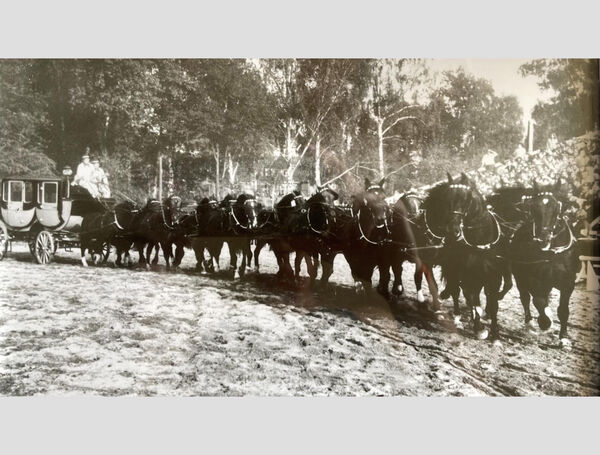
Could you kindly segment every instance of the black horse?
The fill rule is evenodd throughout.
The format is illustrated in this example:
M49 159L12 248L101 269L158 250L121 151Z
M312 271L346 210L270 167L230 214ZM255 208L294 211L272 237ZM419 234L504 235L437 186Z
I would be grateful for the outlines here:
M525 324L530 324L532 320L530 305L531 299L538 313L537 321L541 330L548 330L552 324L548 306L550 292L554 287L560 291L559 307L557 312L560 323L559 339L562 346L570 343L567 337L567 325L569 314L569 300L574 288L576 276L579 266L577 243L567 219L563 214L564 205L560 191L561 187L560 181L555 184L541 187L534 183L528 210L530 218L516 232L510 244L510 254L512 269L525 313Z
M137 215L139 212L135 204L129 201L125 201L116 205L113 210L105 210L100 213L91 213L83 217L80 238L81 261L84 266L88 266L85 256L86 249L93 255L101 252L103 244L110 244L116 236L129 230L134 223Z
M226 196L222 204L225 212L224 228L222 234L224 241L228 244L230 256L230 269L233 273L234 279L243 276L252 256L251 247L251 240L258 235L260 228L258 220L258 215L262 209L262 204L257 201L253 195L243 193L236 198L231 195ZM239 268L237 261L241 258Z
M170 261L173 255L171 249L171 245L172 237L176 229L176 225L179 215L181 204L181 199L177 196L170 196L163 200L162 204L155 200L149 200L134 224L131 230L134 238L134 244L139 254L139 261L140 265L146 267L149 261L149 254L154 246L159 245L162 250L167 269L170 269ZM148 258L144 256L144 246L148 246L147 252Z
M391 209L385 200L385 193L383 187L385 179L373 184L365 178L365 191L353 196L352 211L352 222L347 222L340 226L339 235L343 242L342 251L350 267L356 290L360 292L371 289L372 283L372 277L375 267L379 268L380 278L377 290L385 299L389 297L390 268L392 264L394 252L390 247L391 237L390 225L391 221Z
M417 300L422 303L425 299L422 289L422 280L425 275L432 298L433 310L439 310L440 306L437 283L433 271L433 267L442 263L443 239L432 233L428 227L425 214L422 208L422 199L415 194L410 192L405 194L394 204L392 214L392 230L393 247L397 253L392 264L392 269L394 273L394 281L392 287L392 294L399 295L403 294L402 273L404 260L415 264L414 280L417 292ZM452 294L456 307L458 304L458 286L454 286Z
M473 321L476 335L480 340L488 337L488 332L482 323L483 309L480 299L480 294L483 289L486 297L486 312L491 321L490 330L492 339L497 340L499 336L499 331L497 315L499 302L512 286L509 263L501 255L508 240L503 234L497 218L488 208L485 200L467 176L463 173L457 182L449 174L447 182L440 183L430 190L424 204L428 226L435 235L444 238L444 259L442 263L442 273L449 284L458 284L462 290Z
M274 237L269 243L278 260L280 271L284 277L290 279L299 277L301 262L303 258L306 263L311 285L315 285L318 272L319 260L319 255L321 255L323 267L322 283L326 284L333 269L333 259L334 255L329 247L332 234L335 229L336 215L336 209L333 204L339 197L337 193L328 187L319 187L316 193L305 201L299 192L294 192L287 195L278 202L275 207L280 228L279 236ZM295 251L295 274L293 274L289 261L289 255Z
M503 187L496 189L493 193L486 198L488 203L492 206L495 213L503 229L505 228L509 231L514 232L529 218L529 207L532 197L533 189L521 185L515 186Z
M259 215L259 219L262 226L261 235L257 238L254 253L254 259L255 271L258 273L260 269L259 256L264 246L269 245L271 250L275 256L278 264L278 275L287 280L293 280L294 276L294 272L290 266L289 257L293 249L287 238L283 231L283 226L287 226L288 219L291 214L299 212L303 209L305 202L304 198L299 191L294 190L284 196L277 202L272 210L263 210ZM299 275L301 257L298 253L296 256L296 275Z
M215 196L204 198L199 202L194 215L197 227L195 232L191 237L191 245L195 253L197 263L195 268L199 271L213 272L220 269L219 261L224 241L222 235L224 229L225 219L225 214ZM204 253L205 249L209 255L209 259L205 258Z

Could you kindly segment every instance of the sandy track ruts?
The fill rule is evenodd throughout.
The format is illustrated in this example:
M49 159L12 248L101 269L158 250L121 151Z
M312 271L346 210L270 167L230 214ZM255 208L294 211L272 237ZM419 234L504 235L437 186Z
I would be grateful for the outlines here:
M15 245L16 252L0 263L0 395L65 394L132 395L524 395L599 395L600 340L598 296L577 287L571 302L570 336L574 345L568 350L558 348L557 292L553 292L551 305L555 326L547 333L531 333L524 328L521 305L514 290L500 304L502 347L472 338L468 324L457 330L449 316L451 304L443 304L448 317L441 321L421 310L413 298L412 266L407 265L403 276L407 297L390 305L375 295L357 296L351 288L349 269L340 255L336 260L331 289L311 291L305 286L296 289L278 281L272 253L265 249L261 255L261 275L249 274L244 280L234 282L223 273L210 276L195 274L193 256L189 250L178 273L166 273L161 266L151 271L116 269L110 265L81 267L76 254L59 251L55 262L47 266L35 265L22 245ZM228 264L226 248L220 265Z

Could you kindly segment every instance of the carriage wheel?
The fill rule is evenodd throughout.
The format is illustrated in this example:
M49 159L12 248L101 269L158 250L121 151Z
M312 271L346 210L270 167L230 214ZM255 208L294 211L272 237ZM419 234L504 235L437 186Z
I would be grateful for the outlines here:
M55 243L52 235L49 231L41 230L37 235L35 241L35 245L34 254L36 261L40 264L47 264L51 261L55 251L54 247Z
M106 263L110 255L111 247L111 246L110 242L105 242L104 244L103 242L101 249L102 263Z
M4 259L7 253L8 246L9 240L8 233L7 229L5 225L1 220L0 222L0 260Z

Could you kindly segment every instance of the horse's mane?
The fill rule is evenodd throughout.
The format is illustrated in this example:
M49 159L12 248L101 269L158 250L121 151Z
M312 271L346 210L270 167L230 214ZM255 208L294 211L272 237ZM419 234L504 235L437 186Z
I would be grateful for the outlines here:
M437 184L429 190L428 194L423 203L423 207L428 210L431 210L433 202L439 200L443 194L447 192L449 186L449 182L442 182Z
M318 192L313 195L306 201L307 205L313 203L317 202L319 203L326 202L326 199L322 192Z
M236 196L230 193L228 194L227 194L221 202L220 205L220 207L226 207L228 206L230 201L232 201L236 199Z
M283 196L275 205L275 208L278 209L286 208L290 208L291 204L291 202L297 198L298 196L302 196L301 192L296 190L295 190Z
M339 194L335 191L329 187L327 186L319 191L318 194L329 193L333 196L333 200L338 200L339 198Z
M242 204L248 200L254 200L255 198L252 194L244 193L243 193L239 195L236 200L236 204Z

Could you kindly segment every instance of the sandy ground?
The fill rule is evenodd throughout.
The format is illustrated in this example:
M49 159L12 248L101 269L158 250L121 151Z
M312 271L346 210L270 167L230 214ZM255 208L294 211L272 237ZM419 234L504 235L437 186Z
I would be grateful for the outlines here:
M162 266L149 271L114 268L110 263L85 269L79 264L77 254L59 250L52 265L36 265L24 246L16 244L8 258L0 262L0 395L162 395L202 396L257 395L414 395L418 396L541 395L599 395L600 374L600 334L598 294L588 293L579 285L571 301L570 335L572 348L558 348L557 292L553 292L551 304L555 325L545 334L525 329L522 308L514 290L500 304L502 347L472 338L468 324L458 329L450 318L451 303L444 303L445 318L441 321L421 310L413 298L412 265L405 266L406 298L391 305L374 295L357 296L352 289L348 268L342 256L337 257L330 290L310 291L305 285L295 288L277 281L273 254L263 249L261 274L248 274L243 280L233 281L223 273L208 276L194 273L193 253L188 250L179 273L167 273ZM220 265L229 264L225 247Z

